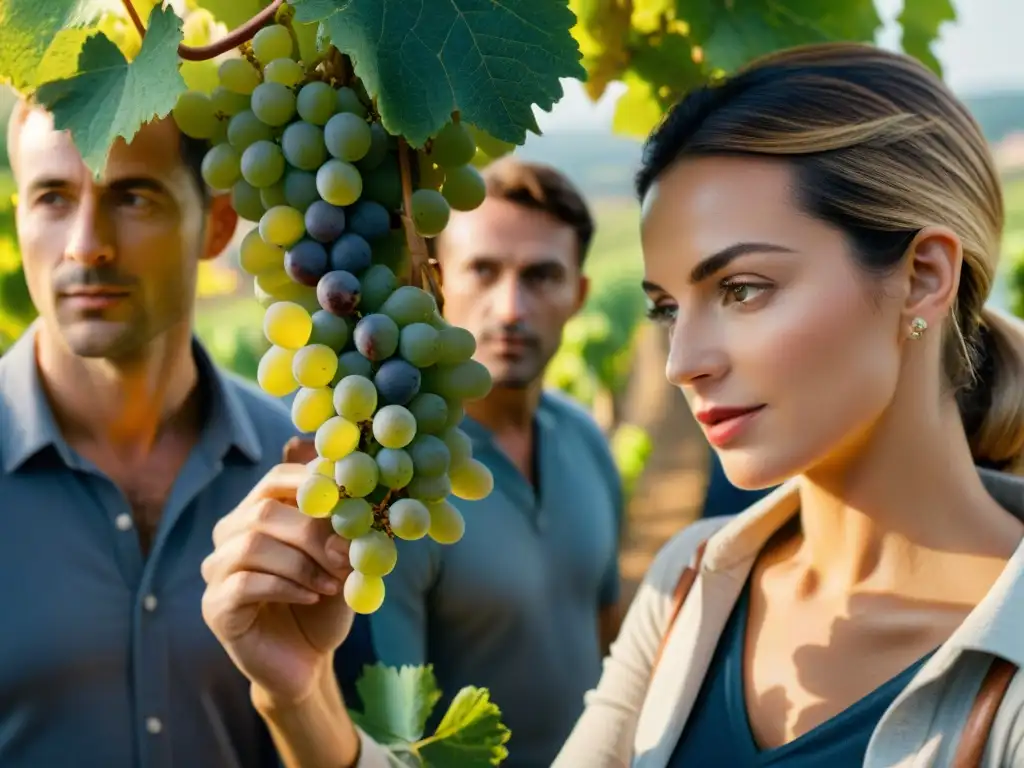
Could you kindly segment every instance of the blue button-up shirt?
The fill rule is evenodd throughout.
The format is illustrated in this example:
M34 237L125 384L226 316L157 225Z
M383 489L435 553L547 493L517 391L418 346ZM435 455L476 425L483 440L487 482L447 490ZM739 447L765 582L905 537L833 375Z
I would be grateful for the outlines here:
M217 371L199 344L193 344L202 384L209 396L209 419L171 491L148 558L142 555L129 504L117 486L68 446L58 429L41 384L34 356L34 327L0 361L0 617L0 764L5 768L133 768L260 768L280 765L270 737L250 703L248 685L205 624L201 614L202 578L199 565L212 549L212 529L281 458L283 445L295 432L286 407L239 378ZM347 662L373 661L349 652Z

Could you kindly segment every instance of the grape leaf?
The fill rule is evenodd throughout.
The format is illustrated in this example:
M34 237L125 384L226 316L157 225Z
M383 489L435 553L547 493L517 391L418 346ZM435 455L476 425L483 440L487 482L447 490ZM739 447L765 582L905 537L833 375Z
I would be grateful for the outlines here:
M583 87L593 100L599 99L611 82L620 78L629 61L628 43L631 31L629 6L619 0L569 0L569 6L578 19L571 31L579 46L582 56L582 63L587 72L587 79ZM675 0L659 0L663 2L675 2Z
M660 121L664 112L663 106L650 82L642 79L633 72L627 72L622 81L627 89L618 100L616 104L612 127L615 133L644 140Z
M228 30L232 30L246 22L269 4L269 0L198 0L195 5L212 13L215 18L226 26Z
M70 130L73 139L87 166L97 175L101 172L110 147L118 137L129 141L145 122L167 115L186 86L178 67L177 47L182 38L182 22L172 9L156 7L151 14L144 41L136 58L129 63L116 45L102 33L90 37L82 47L79 59L79 75L45 84L37 92L37 100L53 113L55 126L59 130Z
M27 91L38 83L40 65L51 47L61 48L76 43L72 34L70 41L59 35L63 30L85 26L96 18L96 9L92 0L3 0L0 4L0 80L10 83L16 90Z
M523 145L527 130L539 133L533 108L534 104L548 111L563 95L560 77L586 78L577 44L569 32L576 21L565 0L293 0L298 21L324 23L334 46L352 58L355 71L376 103L386 130L404 136L412 146L420 147L443 127L457 109L466 120L499 139Z
M362 713L352 711L352 717L363 730L378 742L385 745L401 742L410 743L417 741L423 734L428 717L442 695L430 665L417 667L404 666L399 669L378 663L364 668L363 674L355 685L364 706Z
M846 0L826 3L821 0L742 0L726 3L720 0L693 0L681 8L683 20L689 23L694 43L702 46L708 67L733 72L754 58L784 48L801 44L842 40L853 41L872 41L882 22L872 0Z
M488 690L468 686L459 691L437 729L434 735L414 746L428 768L446 768L453 765L462 768L487 768L498 764L508 756L506 745L511 735L509 729L501 722L501 710L490 700Z
M938 35L939 29L943 23L956 20L956 12L950 0L904 0L904 7L897 21L902 26L902 47L905 52L919 60L941 77L943 68L931 50L931 45Z

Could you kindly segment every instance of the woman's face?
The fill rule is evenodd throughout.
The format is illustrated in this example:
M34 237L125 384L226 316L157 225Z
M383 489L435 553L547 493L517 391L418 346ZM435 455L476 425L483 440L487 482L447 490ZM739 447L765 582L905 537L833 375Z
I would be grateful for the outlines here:
M661 175L644 200L642 219L645 283L653 317L668 328L670 343L666 377L682 390L733 484L746 488L763 488L823 465L840 462L864 442L894 397L901 365L900 339L905 337L898 296L887 296L885 280L869 276L854 262L842 232L800 210L794 200L791 170L779 161L742 158L702 158L678 162Z

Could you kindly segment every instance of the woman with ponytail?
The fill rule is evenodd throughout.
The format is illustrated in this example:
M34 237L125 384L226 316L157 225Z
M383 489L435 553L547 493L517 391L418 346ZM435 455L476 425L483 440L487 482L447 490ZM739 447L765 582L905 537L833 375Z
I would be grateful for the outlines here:
M651 135L638 177L645 279L651 315L669 334L668 378L682 391L733 484L750 490L780 486L737 516L701 520L680 532L660 552L641 586L578 724L554 765L563 768L1024 768L1024 481L1018 478L1024 451L1024 342L1018 322L984 308L996 270L1003 225L1003 203L996 169L977 124L938 78L908 57L850 43L785 50L755 62L736 75L688 95ZM348 721L327 662L345 632L283 649L273 629L243 620L255 599L230 593L230 584L213 581L208 592L208 620L246 675L283 755L292 766L384 766L387 758ZM322 674L301 680L274 674L301 657Z

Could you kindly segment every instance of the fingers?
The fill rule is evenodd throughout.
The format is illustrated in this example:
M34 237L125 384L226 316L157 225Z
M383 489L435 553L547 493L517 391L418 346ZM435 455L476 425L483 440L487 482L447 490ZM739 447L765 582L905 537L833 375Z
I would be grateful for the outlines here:
M261 606L267 604L291 604L310 605L320 601L320 595L282 577L270 574L248 571L239 571L232 574L222 581L213 583L204 593L202 601L202 611L204 619L216 636L226 641L239 637L249 630L258 617Z
M261 479L239 505L239 508L246 507L261 499L274 499L288 503L295 503L298 488L309 475L309 470L304 464L292 463L276 465Z
M283 450L283 463L288 464L307 464L318 456L314 441L297 437L293 437L288 441Z
M238 572L271 575L286 580L311 592L327 595L335 595L340 591L344 579L343 567L326 567L300 547L276 537L272 525L270 533L251 528L225 540L201 565L202 575L208 584L226 581ZM298 526L283 529L289 534L294 534ZM301 537L295 536L296 541L301 541ZM325 551L322 545L320 551Z

